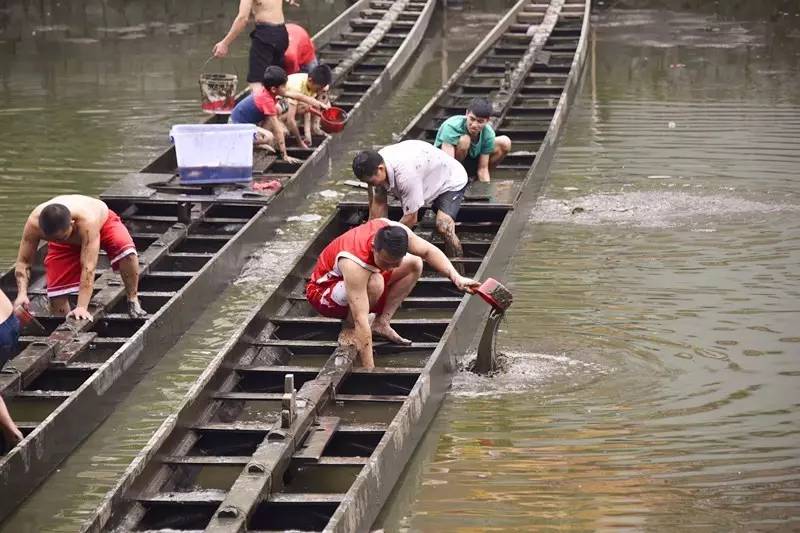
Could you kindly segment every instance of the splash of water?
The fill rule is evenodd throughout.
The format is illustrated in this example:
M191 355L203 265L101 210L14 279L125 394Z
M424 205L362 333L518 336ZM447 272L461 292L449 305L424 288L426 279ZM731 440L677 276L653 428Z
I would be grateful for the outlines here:
M482 376L466 370L461 371L454 376L451 393L461 397L497 397L508 394L524 393L533 390L538 390L556 383L562 385L567 382L570 386L577 386L589 383L613 371L596 363L573 358L565 354L555 355L551 354L509 351L502 354L500 364L501 370L491 376ZM470 367L468 362L465 367Z

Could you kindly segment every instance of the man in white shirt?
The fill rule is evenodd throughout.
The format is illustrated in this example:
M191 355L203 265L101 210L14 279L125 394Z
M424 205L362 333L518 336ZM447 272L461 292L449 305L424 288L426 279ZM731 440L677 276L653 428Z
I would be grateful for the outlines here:
M391 194L401 202L403 214L400 222L412 229L418 221L418 211L427 203L436 211L436 230L444 239L446 256L457 257L462 256L462 248L455 231L455 222L468 182L467 172L457 160L428 143L418 140L408 140L392 145L388 145L377 152L369 150L358 153L353 160L353 172L358 179L370 185L370 219L388 216L387 194Z

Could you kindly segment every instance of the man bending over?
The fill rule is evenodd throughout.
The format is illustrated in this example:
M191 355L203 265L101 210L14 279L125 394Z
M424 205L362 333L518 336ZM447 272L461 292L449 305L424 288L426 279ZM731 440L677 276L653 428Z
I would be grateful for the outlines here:
M421 275L424 261L431 265L435 270L450 279L459 290L472 292L480 283L459 274L441 250L414 234L407 227L383 218L377 218L349 230L332 241L321 253L306 288L306 295L310 304L322 315L344 320L343 329L352 331L362 365L367 368L374 368L372 332L394 343L408 345L412 342L400 336L390 325L390 321ZM369 315L373 311L376 316L370 328Z
M391 194L401 202L403 214L400 222L412 229L417 224L419 209L429 203L436 212L436 230L443 238L448 257L460 257L463 249L455 232L455 223L464 195L468 180L464 167L453 158L424 141L408 140L393 145L389 145L378 151L363 151L357 154L353 161L353 172L358 179L370 185L370 218L387 217L388 213L387 195Z
M119 217L102 200L80 195L63 195L41 204L34 209L25 223L15 270L18 292L15 305L29 306L29 299L27 293L31 266L40 240L48 241L48 251L44 263L46 271L47 290L51 313L81 320L92 320L88 307L93 291L95 272L99 251L101 247L107 254L113 270L120 272L126 290L128 305L128 313L132 318L143 317L147 314L141 307L138 298L138 285L139 271L137 254L133 240ZM77 306L71 310L67 295L78 293Z

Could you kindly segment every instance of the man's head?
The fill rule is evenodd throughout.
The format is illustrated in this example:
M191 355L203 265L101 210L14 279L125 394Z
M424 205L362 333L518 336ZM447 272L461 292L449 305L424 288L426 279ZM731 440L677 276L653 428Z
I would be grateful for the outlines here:
M387 173L384 159L378 152L370 150L360 151L354 158L352 165L353 172L356 178L373 186L382 186L387 180Z
M68 239L72 233L73 225L71 214L68 208L62 204L53 203L48 205L41 210L39 217L39 227L46 240L53 241L60 241Z
M324 88L332 83L332 72L330 67L325 64L319 64L309 73L308 82L309 87L313 92L317 93L324 89Z
M266 90L267 90L274 94L282 95L285 93L288 77L284 69L278 66L273 65L266 68L263 76L262 83Z
M491 102L485 98L477 97L471 101L466 111L467 132L472 136L478 136L489 121L493 110Z
M408 250L408 233L404 228L398 225L388 225L378 230L375 235L373 243L373 256L376 266L382 270L389 270L398 267Z

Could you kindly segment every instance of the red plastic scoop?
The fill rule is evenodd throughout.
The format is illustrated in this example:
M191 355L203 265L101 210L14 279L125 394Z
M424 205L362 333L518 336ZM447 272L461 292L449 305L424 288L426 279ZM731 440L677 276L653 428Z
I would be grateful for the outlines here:
M36 329L42 333L46 331L44 327L30 312L21 305L18 305L15 310L14 313L19 321L21 326L24 328L29 324L33 324Z
M493 278L488 278L474 291L478 295L496 310L503 312L509 308L513 301L513 294L498 281Z

